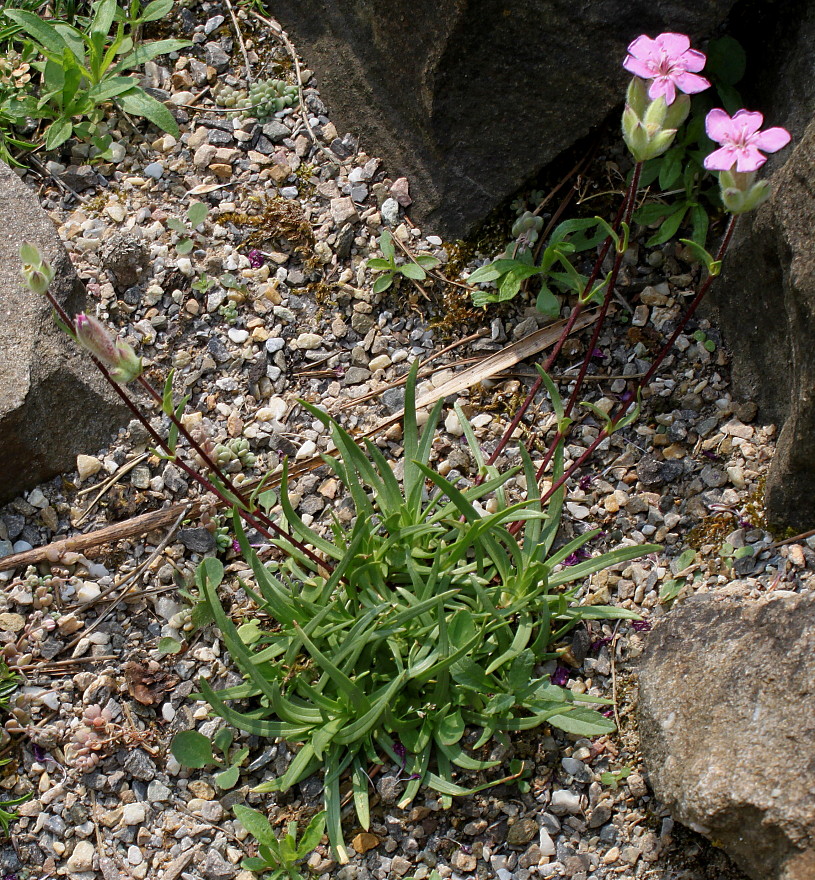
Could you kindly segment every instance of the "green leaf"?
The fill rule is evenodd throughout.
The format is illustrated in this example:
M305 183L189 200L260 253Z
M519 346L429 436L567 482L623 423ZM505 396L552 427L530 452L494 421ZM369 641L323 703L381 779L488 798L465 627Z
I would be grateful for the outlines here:
M169 654L174 654L179 653L182 649L182 643L176 639L171 637L162 637L159 641L158 647L159 653L164 655Z
M382 271L393 271L395 267L393 263L387 260L380 258L371 258L366 261L366 266L371 269Z
M278 848L277 838L268 819L260 812L240 804L236 804L232 807L236 817L240 823L255 839L269 847L275 853Z
M709 41L706 50L706 64L704 70L705 74L709 74L726 85L733 86L743 78L747 62L745 50L737 40L729 36Z
M73 131L73 126L70 118L61 118L54 121L47 129L45 135L45 147L46 151L51 151L55 149L67 140L71 135Z
M675 236L682 223L687 210L687 205L679 202L673 212L663 221L658 232L654 235L646 242L646 246L651 247L665 243Z
M28 35L32 37L47 50L60 56L67 47L64 40L54 26L33 13L24 10L14 9L5 9L4 14L22 28Z
M663 191L671 189L677 182L680 178L682 174L685 156L685 151L683 146L675 146L666 152L661 158L661 166L659 176L659 186Z
M177 254L181 255L185 255L189 253L193 250L194 244L191 238L185 238L176 243L175 247Z
M177 123L168 108L138 87L134 87L132 90L116 97L116 102L125 112L145 118L163 130L177 137L179 133Z
M659 593L659 598L661 602L672 602L679 594L687 582L685 578L671 579L664 582Z
M321 811L313 816L303 834L297 847L296 856L299 859L305 858L308 854L318 846L324 834L326 815L325 811Z
M551 291L548 287L543 285L536 299L536 309L548 317L555 319L559 317L560 313L560 300Z
M227 727L223 727L218 730L213 738L213 744L226 756L233 741L233 735L231 730Z
M497 261L481 267L474 271L467 279L468 284L487 283L497 280L504 272L495 264L501 261Z
M229 789L235 786L238 781L240 769L238 765L233 765L228 768L214 775L213 778L216 784L223 790Z
M392 262L395 258L395 249L393 243L393 239L392 235L388 229L384 229L379 239L380 249L387 260Z
M396 268L398 272L407 278L419 281L425 280L427 276L425 271L422 267L411 262L409 262Z
M170 13L174 4L174 0L152 0L142 11L138 18L139 22L143 23L160 20Z
M194 202L187 210L186 215L192 227L196 227L202 223L209 213L209 206L202 202Z
M215 762L210 740L197 731L189 730L177 733L171 743L171 751L176 760L184 766L199 769Z
M415 256L415 260L423 269L431 269L435 268L440 264L440 260L434 256L425 254Z
M127 76L114 76L106 79L90 88L87 93L89 98L98 103L101 103L111 99L133 88L135 84L135 80L131 77Z
M374 293L380 293L390 288L393 282L393 274L382 274L374 282L372 289Z
M140 45L124 57L113 69L114 74L127 70L137 68L159 56L184 49L192 45L188 40L167 39Z
M613 733L616 729L615 723L592 709L578 707L568 711L548 717L549 724L574 735L590 737Z

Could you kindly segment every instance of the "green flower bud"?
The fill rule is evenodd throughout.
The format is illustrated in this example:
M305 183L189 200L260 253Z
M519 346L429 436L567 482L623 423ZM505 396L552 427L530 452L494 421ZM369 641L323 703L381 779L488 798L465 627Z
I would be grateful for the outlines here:
M77 342L88 351L107 368L114 381L121 383L127 383L137 378L142 373L142 362L128 343L121 339L112 337L106 328L96 319L84 314L78 314L73 321Z

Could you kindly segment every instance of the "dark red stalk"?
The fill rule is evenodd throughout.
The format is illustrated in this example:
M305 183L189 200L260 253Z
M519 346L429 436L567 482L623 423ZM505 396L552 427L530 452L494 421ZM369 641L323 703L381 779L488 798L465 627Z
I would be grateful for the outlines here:
M213 494L223 503L233 507L233 501L225 495L200 473L175 456L166 442L156 431L122 386L112 378L106 367L93 354L88 353L92 361L108 383L155 442L180 468L207 491ZM279 526L263 514L259 514L262 523L247 509L237 508L239 514L249 526L255 529L269 539L282 538L293 545L317 564L328 569L332 567L330 562L322 559L303 543L295 539ZM240 502L248 507L242 497L235 489L232 483L190 437L183 425L172 414L171 419L181 433L193 443L197 451ZM73 321L50 292L46 291L46 296L65 326L71 328ZM161 395L145 380L144 384L151 393L161 403Z
M613 427L623 418L637 398L638 393L647 385L704 298L716 276L709 274L703 283L687 310L669 339L665 344L647 372L637 381L632 390L626 393L617 408L610 416L610 422ZM542 495L540 503L544 504L572 475L590 456L595 450L611 433L605 426L592 443L558 480ZM716 256L716 261L722 260L732 238L738 215L732 215ZM537 478L541 478L546 464L551 456L547 453L548 458L538 471ZM549 450L554 450L561 437L559 433Z
M542 379L537 377L524 401L518 409L495 449L487 461L487 465L492 465L509 442L512 436L542 385ZM611 227L616 231L625 217L630 221L642 166L639 162L635 167L631 182ZM580 301L573 307L566 324L555 346L543 366L543 371L548 372L556 360L577 319L585 308L584 303ZM583 292L584 296L593 288L612 243L612 238L607 237L596 260ZM621 264L622 255L618 255L615 265L617 270L614 274L614 282L619 269L618 260ZM613 288L611 279L605 296L609 299ZM582 370L581 385L588 365ZM595 330L598 338L602 326ZM484 478L479 476L478 483ZM590 346L589 353L594 349Z

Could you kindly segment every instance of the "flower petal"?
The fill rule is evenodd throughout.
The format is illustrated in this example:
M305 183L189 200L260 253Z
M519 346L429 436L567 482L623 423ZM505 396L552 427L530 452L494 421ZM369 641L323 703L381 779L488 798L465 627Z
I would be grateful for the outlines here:
M651 57L654 47L654 41L650 39L647 35L641 35L630 43L627 50L630 55L640 60L646 60Z
M691 72L698 72L704 69L706 62L706 56L702 52L692 49L688 49L679 60L684 69Z
M749 136L759 131L764 120L763 114L757 111L750 111L743 109L736 112L733 117L733 123L740 131Z
M631 73L644 79L651 79L654 74L653 67L646 62L629 55L622 64L624 68Z
M737 159L736 170L743 173L752 172L758 170L766 161L766 157L753 145L749 145L737 151Z
M676 98L676 92L673 80L669 77L658 77L652 81L648 91L649 96L653 102L660 97L664 97L666 105L670 106Z
M694 73L683 72L674 75L673 79L677 87L686 94L695 94L703 91L710 87L710 82L706 79Z
M653 41L657 48L664 50L669 57L676 60L690 48L690 40L686 35L672 32L667 32L657 36Z
M790 133L782 127L773 127L763 132L759 132L754 142L757 147L765 152L773 153L779 150L786 146L790 141L791 137Z
M709 154L705 159L703 163L705 168L712 171L730 171L736 162L738 157L738 151L731 146L725 146Z
M723 144L732 140L735 134L731 118L725 111L719 108L715 108L708 113L705 122L705 129L707 134L710 139L718 143ZM709 167L706 163L705 167Z

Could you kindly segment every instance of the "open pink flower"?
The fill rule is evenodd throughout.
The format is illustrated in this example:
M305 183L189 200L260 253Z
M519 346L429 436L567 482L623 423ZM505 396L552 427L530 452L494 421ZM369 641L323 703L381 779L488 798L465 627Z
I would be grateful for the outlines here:
M706 61L705 54L690 48L690 39L685 35L671 32L658 35L654 40L645 35L638 36L628 47L628 54L623 64L624 68L635 75L652 82L647 93L652 101L662 96L669 106L675 99L677 89L686 94L694 94L702 91L710 86L709 80L695 74L704 68Z
M762 132L760 128L763 122L763 115L759 112L751 112L744 109L737 111L732 118L723 110L716 108L708 113L705 124L707 135L722 146L705 158L704 165L708 170L731 171L735 165L736 172L754 172L766 162L766 156L759 152L770 153L778 151L789 143L791 137L788 131L781 127L774 127Z

